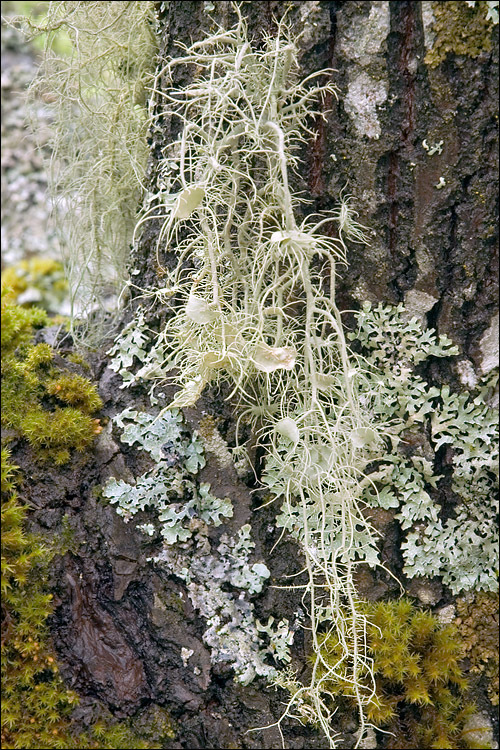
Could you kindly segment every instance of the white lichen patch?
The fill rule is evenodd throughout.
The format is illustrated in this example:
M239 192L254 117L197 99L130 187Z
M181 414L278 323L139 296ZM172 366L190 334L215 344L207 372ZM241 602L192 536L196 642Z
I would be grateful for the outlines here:
M494 737L492 723L490 718L486 712L477 712L468 718L462 731L467 738L469 746L482 747L496 747L493 743Z
M432 7L433 3L425 0L420 3L421 12L424 35L424 45L426 50L430 50L433 48L435 40L435 33L432 31L435 20L434 12Z
M260 592L270 573L263 561L251 564L250 558L255 546L251 539L251 525L244 525L235 536L222 535L219 545L213 549L205 538L194 538L185 543L174 546L166 545L155 561L186 582L189 597L193 606L206 621L207 628L203 635L204 642L210 648L212 662L234 670L236 681L248 685L257 676L273 678L277 669L269 661L270 657L286 662L290 661L289 647L293 640L293 632L289 629L287 620L282 620L273 628L273 617L265 628L255 620L251 596ZM226 590L228 582L232 590Z
M182 646L181 651L181 657L183 665L186 667L191 656L193 655L194 651L193 649L188 649Z
M476 387L478 383L478 378L474 369L473 363L469 359L464 359L459 361L456 365L456 369L460 379L461 383L468 388L472 389Z
M308 2L299 4L301 27L301 48L305 51L309 50L329 33L330 21L328 9L324 7L324 4L318 0L311 0Z
M373 61L373 57L384 51L384 43L390 31L390 15L389 2L372 2L368 16L357 16L355 24L341 24L340 31L340 48L345 57L363 66L367 66Z
M435 259L432 253L423 244L416 248L415 257L418 267L418 281L429 274L432 278L435 274Z
M426 292L415 289L410 289L405 295L404 301L406 310L409 316L416 315L422 318L430 311L438 301L438 298Z
M375 80L364 71L356 75L354 79L349 82L347 94L344 101L345 110L351 118L358 133L377 140L382 132L376 108L381 105L387 100L388 90L388 83L383 80Z
M442 625L447 625L452 624L456 616L456 608L454 604L449 604L439 609L436 614L439 621Z
M386 40L390 30L390 19L389 2L371 2L369 14L357 13L355 24L349 13L341 10L338 14L338 26L339 48L346 60L349 78L348 88L344 103L345 110L353 121L358 133L376 139L380 137L381 130L376 107L386 102L388 91L387 73L385 57Z
M483 335L480 341L480 348L482 357L480 366L483 374L485 375L499 365L499 316L497 313L492 320L490 326Z

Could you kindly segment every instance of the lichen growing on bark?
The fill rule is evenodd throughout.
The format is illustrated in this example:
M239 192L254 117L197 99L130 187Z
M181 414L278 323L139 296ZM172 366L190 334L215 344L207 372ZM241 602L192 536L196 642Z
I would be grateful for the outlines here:
M488 19L487 2L480 2L472 8L470 3L450 0L449 2L432 2L432 9L435 17L431 28L435 36L432 47L426 54L425 61L431 68L435 68L445 60L449 54L460 55L476 58L483 52L487 52L491 50L492 43L491 39L493 26L493 21Z

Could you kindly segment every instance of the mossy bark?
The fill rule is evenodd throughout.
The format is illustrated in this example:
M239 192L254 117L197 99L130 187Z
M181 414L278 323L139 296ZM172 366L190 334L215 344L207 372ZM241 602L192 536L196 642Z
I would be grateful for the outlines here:
M344 310L351 309L364 301L395 303L399 301L453 339L478 375L487 370L493 351L488 342L497 301L496 215L498 43L494 34L474 45L474 57L449 51L434 68L425 59L439 39L432 26L433 6L447 3L331 1L308 2L242 2L251 37L274 32L275 20L286 12L298 35L303 74L332 66L340 97L326 102L327 119L313 124L318 136L303 148L304 168L293 177L294 187L311 199L308 212L334 208L342 190L353 196L360 221L373 232L369 247L352 244L337 298ZM192 608L179 581L152 572L132 528L96 499L96 488L112 474L126 478L136 469L133 452L122 449L105 430L99 437L94 454L57 470L35 470L25 497L34 505L33 528L58 529L64 516L74 530L72 546L59 560L53 580L57 606L51 623L65 678L83 696L89 712L96 696L108 704L118 716L129 715L152 703L165 707L176 724L176 737L161 740L164 748L261 748L282 746L277 729L247 733L248 729L273 723L280 717L282 696L257 681L245 688L234 683L230 673L216 673L202 639L203 623ZM189 43L215 27L211 17L224 25L234 23L230 2L209 3L190 1L157 3L163 55L175 55L177 41ZM276 540L269 530L275 510L253 511L259 501L233 472L222 469L211 455L202 479L211 483L214 493L232 496L240 526L251 514L258 552L266 556ZM94 374L99 380L105 418L146 399L140 392L119 391L119 379L107 368L105 355L94 355ZM204 413L213 415L226 438L234 431L234 415L223 394L210 390L185 417L196 428ZM135 252L136 283L145 287L157 280L155 245L158 227L150 221ZM300 594L269 589L255 607L261 620L272 613L291 618L300 605ZM283 726L288 748L328 747L325 740L309 728L287 721ZM288 573L297 551L285 541L275 551L268 564L275 582ZM383 558L399 566L397 525L382 511L380 525L385 535ZM368 573L359 585L369 598L400 590L388 576ZM353 747L356 724L349 707L340 707L336 719L340 747ZM162 147L172 138L171 123L162 120L151 136L150 172L153 177ZM294 648L294 665L306 670L307 635L299 630ZM435 370L426 375L461 386L459 371ZM15 463L32 461L27 449L20 446ZM182 664L181 646L194 651L187 666ZM436 607L450 602L441 590Z

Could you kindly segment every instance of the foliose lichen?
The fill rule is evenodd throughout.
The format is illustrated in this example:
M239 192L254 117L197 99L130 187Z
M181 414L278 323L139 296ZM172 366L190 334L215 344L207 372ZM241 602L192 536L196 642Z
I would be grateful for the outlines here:
M224 519L233 517L233 507L230 498L216 498L210 491L210 485L197 479L198 472L205 464L203 447L198 435L188 433L179 409L163 410L158 416L128 408L112 420L122 430L120 440L149 454L154 463L151 469L139 476L134 484L111 478L102 490L103 497L117 506L117 511L127 522L138 515L138 528L157 541L161 539L162 551L152 557L152 561L186 582L188 595L194 608L205 618L207 627L203 635L204 642L210 649L213 663L232 669L238 681L246 685L257 676L273 676L276 670L265 658L271 657L286 661L290 659L288 648L293 636L283 619L274 630L271 622L262 627L255 619L250 597L259 593L270 574L265 563L249 561L255 545L251 539L249 524L242 526L235 536L222 535L217 545L212 545L209 536L210 527L219 527Z
M163 216L156 249L164 286L144 289L129 283L134 295L155 305L169 303L169 321L158 330L148 329L143 306L114 347L112 367L124 376L123 386L151 380L150 396L159 403L165 383L179 386L169 409L195 406L206 386L225 382L242 403L240 418L259 430L266 452L261 482L282 505L276 522L299 542L308 574L303 596L310 600L311 635L316 658L310 684L301 684L289 670L278 670L270 679L291 691L285 714L318 722L334 747L331 725L333 708L325 703L317 674L323 662L319 638L325 631L338 637L345 655L326 667L322 683L339 681L357 689L361 733L365 726L362 707L371 697L358 686L358 674L371 672L366 643L366 615L356 596L353 572L358 562L379 563L376 536L364 512L364 502L396 509L405 537L405 572L409 575L440 575L454 591L467 586L491 587L494 562L490 548L491 514L477 493L496 481L491 470L493 437L482 403L475 404L473 417L479 425L474 448L468 443L469 405L466 398L429 384L414 371L431 357L449 357L459 353L450 340L423 329L418 320L406 319L402 308L364 308L365 329L353 335L362 351L358 357L349 350L335 296L335 276L346 257L344 240L363 241L364 235L349 199L341 195L341 208L317 222L311 218L297 224L296 209L301 199L290 191L287 171L298 164L294 149L306 131L314 96L336 94L331 84L303 87L296 73L297 52L284 21L273 38L265 38L263 50L252 48L240 10L235 6L239 21L232 30L220 29L165 65L159 75L174 86L156 110L179 122L180 137L164 148L151 196L139 226ZM219 636L234 613L225 597L214 606L206 597L205 570L217 571L223 564L198 510L190 525L175 507L168 515L163 561L186 581L199 606L217 626L209 635L215 655L225 647ZM449 458L455 496L459 493L466 518L445 517L435 491L439 487L436 453L454 440L459 448ZM480 563L458 544L456 520L482 540ZM193 66L193 79L176 89L175 66ZM327 221L338 222L338 238L324 234L320 227ZM469 478L463 468L476 449L481 456ZM175 269L165 262L166 252L179 255ZM483 513L484 526L477 535L475 512ZM340 672L343 663L351 669L349 680ZM211 555L199 571L196 558ZM176 546L167 543L174 527ZM418 441L418 451L405 447Z
M367 302L357 317L359 329L350 337L357 340L369 368L366 373L366 399L378 392L371 408L395 421L389 430L388 451L376 464L371 485L366 488L365 499L374 506L398 509L396 516L406 536L402 544L404 571L408 576L441 577L455 594L463 590L497 590L498 557L497 553L498 427L498 413L487 401L498 379L498 373L492 370L486 379L480 380L473 392L453 393L448 385L430 386L414 369L430 357L450 357L459 351L445 335L438 337L432 329L424 329L418 318L408 318L402 306L373 308ZM452 478L448 485L455 497L455 511L445 518L438 496L447 479L436 473L437 458L443 453L443 446L447 449L446 463Z

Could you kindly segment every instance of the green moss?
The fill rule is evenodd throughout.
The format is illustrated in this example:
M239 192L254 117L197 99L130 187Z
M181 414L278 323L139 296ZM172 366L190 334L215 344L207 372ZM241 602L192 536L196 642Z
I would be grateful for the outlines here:
M47 569L53 552L39 537L27 533L23 528L27 510L19 503L15 489L17 468L10 463L8 450L3 449L1 455L1 512L2 666L2 703L1 736L2 748L107 748L114 750L121 748L147 748L162 747L155 740L156 735L172 737L172 726L167 714L160 709L159 719L151 722L150 732L141 731L139 736L129 722L118 722L102 708L100 718L84 732L76 732L71 717L72 711L78 700L77 695L66 688L59 674L55 656L50 645L47 618L52 609L51 596L47 589Z
M50 458L58 464L68 462L72 449L81 450L88 448L101 429L99 421L91 416L102 404L94 385L87 379L79 375L58 371L53 363L53 351L47 343L31 344L34 327L44 325L47 321L46 313L35 308L28 310L8 303L8 297L4 294L2 298L2 425L12 429L25 438L45 458Z
M28 309L23 309L9 303L8 299L4 291L2 291L2 299L1 322L2 329L1 346L2 356L13 351L19 347L26 345L30 341L33 332L33 328L41 327L46 324L48 319L46 312L38 308Z
M83 450L90 445L96 433L97 425L89 416L72 407L62 409L57 406L54 411L50 412L42 408L34 409L27 415L21 418L19 425L21 431L31 444L36 447L52 447L56 449L61 449L67 446L73 447L79 450Z
M160 711L161 721L153 722L149 731L132 729L132 721L118 722L101 706L98 720L83 731L75 727L71 716L79 697L65 686L59 674L55 655L51 647L47 622L52 606L47 581L49 564L54 554L61 554L75 546L75 536L67 515L63 521L62 536L51 545L24 530L27 509L19 502L16 492L17 468L11 464L8 450L2 447L1 464L1 501L2 681L2 711L1 740L4 748L129 748L160 748L155 736L173 736L167 713ZM55 369L53 349L46 343L32 344L34 329L49 322L45 311L34 308L28 309L11 304L9 294L2 290L2 424L24 437L37 450L36 455L61 463L69 460L71 449L84 450L100 430L99 420L92 419L92 413L101 407L101 402L94 386L84 377Z
M1 285L8 302L12 304L21 304L26 307L30 307L34 304L50 312L58 313L62 304L68 295L68 285L62 264L50 258L38 257L33 257L6 268L3 272Z
M491 34L493 26L493 21L487 19L488 8L486 2L478 2L475 7L470 7L466 2L449 0L449 2L433 2L432 6L435 19L432 28L435 38L432 48L426 53L425 62L433 69L445 60L448 54L463 55L476 59L482 52L491 50Z
M94 387L87 378L77 375L64 373L47 385L47 392L51 395L55 396L61 401L89 414L93 413L101 407L102 403Z
M65 747L57 742L66 728L68 716L76 700L76 696L65 688L59 676L54 657L48 645L46 619L51 610L51 596L43 589L44 571L50 557L48 550L35 536L27 534L23 528L26 510L19 502L15 492L13 479L15 468L9 462L9 453L2 449L2 508L1 512L2 544L2 747L9 748Z
M384 748L466 748L475 746L468 743L465 727L466 721L474 711L474 707L467 699L467 683L459 663L463 653L462 639L454 627L441 625L434 615L417 610L407 599L365 605L364 610L369 622L367 636L373 660L373 672L377 695L367 702L367 719L391 734L384 734ZM331 635L322 642L322 655L327 665L336 664L344 649ZM324 688L332 694L355 695L351 684L326 680ZM367 673L365 680L367 695L372 683Z
M156 705L153 705L140 714L133 722L133 728L136 733L144 739L149 741L156 746L163 747L164 741L175 737L175 729L172 719L166 710Z

